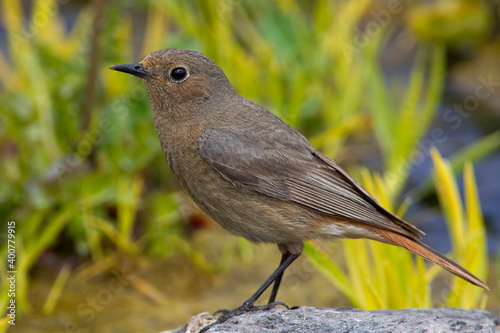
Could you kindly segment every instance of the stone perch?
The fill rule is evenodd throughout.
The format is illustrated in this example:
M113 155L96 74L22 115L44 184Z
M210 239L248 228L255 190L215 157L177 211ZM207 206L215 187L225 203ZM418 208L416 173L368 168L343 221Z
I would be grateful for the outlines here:
M491 333L500 332L500 319L489 312L480 310L468 310L452 308L388 310L366 311L349 308L331 308L319 309L312 307L301 307L293 310L277 309L247 313L230 319L224 323L213 327L207 332L239 332L243 333L272 332L305 332L324 333L329 332L372 333L413 333L478 332ZM213 322L214 318L209 313L202 313L191 318L190 322L184 327L171 331L166 331L162 333L196 333L203 327Z

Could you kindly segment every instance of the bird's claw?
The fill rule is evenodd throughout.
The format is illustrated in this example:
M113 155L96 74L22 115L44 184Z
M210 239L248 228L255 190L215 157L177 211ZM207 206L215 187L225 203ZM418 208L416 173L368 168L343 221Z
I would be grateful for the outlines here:
M279 305L283 306L284 307L288 310L290 310L290 308L286 303L278 301L270 303L263 307L266 307L266 310L269 310L274 308Z
M218 314L222 314L217 318L223 320L223 322L232 317L240 315L247 312L264 311L272 309L279 305L283 306L287 309L291 309L286 303L277 301L278 302L273 302L266 305L260 306L256 306L252 304L247 303L243 303L243 305L232 310L223 309L215 311L212 316L216 316Z
M252 304L244 302L241 306L236 308L232 310L223 309L215 311L212 316L216 316L217 314L221 314L214 323L204 327L200 332L201 333L205 332L212 327L219 324L223 323L229 319L233 317L238 316L244 313L251 312L261 311L265 311L273 309L277 306L280 305L284 307L289 310L290 308L286 303L277 301L278 302L273 302L266 305L260 306L256 306Z

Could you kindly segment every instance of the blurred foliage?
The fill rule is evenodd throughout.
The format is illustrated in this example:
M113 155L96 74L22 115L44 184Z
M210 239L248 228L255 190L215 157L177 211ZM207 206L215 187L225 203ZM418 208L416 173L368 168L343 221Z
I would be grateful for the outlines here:
M470 162L465 164L464 173L464 208L461 201L459 192L450 165L443 160L437 150L433 148L432 155L436 171L435 179L439 201L444 212L451 238L453 250L453 257L460 260L462 264L482 279L486 280L488 269L488 259L484 221L481 210L473 168ZM486 299L482 299L484 295L482 290L478 288L470 288L464 280L454 277L454 284L449 298L446 302L446 306L466 308L484 308Z
M453 48L470 48L479 45L492 35L493 17L488 14L494 9L493 3L482 1L454 0L439 0L441 1L423 2L415 5L409 16L409 28L418 36L424 40L441 43Z
M1 22L8 35L7 53L0 53L0 172L3 176L0 191L0 215L3 221L15 220L17 225L17 295L18 315L30 308L27 296L31 270L44 251L59 246L58 255L98 261L107 259L113 253L131 257L144 253L165 256L182 253L201 269L210 271L212 266L223 269L228 261L219 266L191 248L186 225L194 210L169 173L155 132L144 87L140 81L108 70L110 64L135 62L151 51L171 47L195 49L214 59L224 70L238 92L266 107L310 138L313 145L333 157L347 151L349 138L368 136L373 130L385 163L383 176L362 173L365 184L388 208L395 207L410 172L408 161L429 128L441 96L445 70L444 47L439 45L420 46L407 87L391 90L382 73L378 55L392 32L387 28L368 36L360 43L361 26L374 5L371 0L302 2L286 0L274 1L177 1L155 0L134 4L130 1L115 1L106 6L85 5L71 25L61 17L56 0L35 0L28 21L19 0L1 0ZM366 243L354 250L352 241L344 241L344 253L356 267L347 267L349 274L343 273L340 267L324 260L320 267L356 306L363 308L416 306L429 306L433 267L426 269L420 259L413 265L407 252L380 244ZM484 235L471 168L466 168L467 187L466 214L447 216L452 231L458 223L477 231L474 235L453 233L454 255L480 276L486 274L486 252L475 261L467 256L465 248L484 248ZM43 308L44 313L50 313L68 276L68 268L64 265ZM134 36L134 20L130 10L146 14L145 32ZM499 145L490 141L469 146L469 151L481 150L483 157ZM474 290L469 293L473 299L465 304L458 298L446 304L466 306L477 304L482 292ZM456 197L452 202L442 202L446 212L461 203ZM402 273L415 273L408 285L402 285ZM375 266L369 260L375 252L385 259ZM389 293L397 284L402 292L393 294L401 299L391 299ZM6 291L1 290L0 306L7 304ZM89 59L98 59L97 72L93 72ZM436 169L445 163L435 157ZM238 246L246 252L248 244L240 242ZM452 292L465 288L457 282ZM2 267L0 275L3 281L6 270ZM0 253L6 253L2 243Z

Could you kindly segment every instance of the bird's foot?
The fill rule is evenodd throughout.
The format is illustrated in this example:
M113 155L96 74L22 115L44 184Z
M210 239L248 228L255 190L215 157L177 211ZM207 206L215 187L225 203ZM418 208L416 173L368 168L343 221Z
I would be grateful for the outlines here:
M247 312L264 311L272 309L279 305L281 305L288 309L290 309L288 305L282 302L273 302L266 305L260 306L256 306L252 304L245 302L241 306L231 310L224 309L216 311L213 315L222 314L217 318L223 322L227 320L232 317L240 315Z
M251 312L261 311L265 311L273 309L279 305L283 306L287 309L290 309L288 305L282 302L273 302L266 305L260 306L256 306L252 304L254 303L250 303L244 302L241 306L231 310L224 309L214 312L213 316L220 314L216 322L204 327L200 332L201 333L205 332L212 327L219 324L223 323L229 319L233 317L238 316L244 313Z

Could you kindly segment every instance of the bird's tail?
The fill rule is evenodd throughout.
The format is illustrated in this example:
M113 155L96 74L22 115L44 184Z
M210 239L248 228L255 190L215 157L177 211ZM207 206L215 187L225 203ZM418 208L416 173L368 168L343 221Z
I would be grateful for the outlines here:
M412 239L394 232L372 227L371 230L378 234L390 244L404 248L413 253L425 259L437 264L446 270L454 274L475 285L483 288L489 291L489 287L482 281L474 275L458 264L450 259L417 240Z

